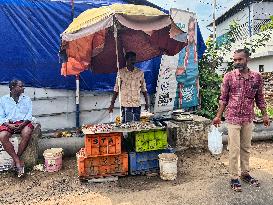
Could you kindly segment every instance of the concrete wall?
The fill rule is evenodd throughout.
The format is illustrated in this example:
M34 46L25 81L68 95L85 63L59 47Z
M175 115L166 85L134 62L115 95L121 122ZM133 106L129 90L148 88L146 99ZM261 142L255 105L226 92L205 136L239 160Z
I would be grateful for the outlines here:
M254 45L258 45L255 42L260 41L261 41L266 45L260 45L259 47L255 47L255 51L251 55L251 60L249 63L249 67L257 71L259 70L259 65L264 65L264 72L269 72L273 70L273 63L272 59L273 55L273 32L270 30L266 30L268 31L261 32L258 34L253 35L251 38L247 38L236 42L231 44L231 46L230 50L224 50L224 49L219 51L219 55L223 57L224 61L225 62L229 62L233 60L233 55L235 50L239 48L243 48L246 44L250 44L254 42ZM265 37L269 37L269 41L265 41L261 40ZM222 65L225 66L227 65Z
M207 149L207 138L209 129L211 125L211 120L199 116L193 115L193 120L191 121L180 121L182 122L173 121L171 122L177 126L173 129L169 131L168 136L169 144L177 150L175 151L180 151L185 150L191 148L204 150Z
M242 25L248 22L248 16L249 12L248 8L244 8L244 9L240 11L231 17L227 19L218 25L217 24L216 31L216 35L217 37L222 35L228 32L229 31L229 27L233 20L234 20L240 25Z
M258 3L254 3L252 4L253 6L253 15L254 19L269 19L272 14L273 16L273 2L262 2Z
M26 87L25 94L32 98L33 104L33 115L41 125L43 131L50 130L71 128L75 127L76 123L75 91L71 90L52 89L44 88L40 88ZM110 104L112 93L106 93L108 92L100 93L90 92L86 91L82 91L80 94L80 124L95 123L105 123L109 122L117 116L119 115L119 103L117 98L114 111L112 119L107 110ZM4 85L0 85L0 96L8 94L9 90L8 86ZM144 105L144 100L142 97L142 104Z
M249 65L250 68L255 71L259 72L259 65L264 65L264 72L272 72L273 70L273 55L269 56L267 56L256 58L251 59L251 60L248 65Z
M258 3L252 3L250 7L250 21L255 23L256 24L260 22L259 20L262 19L269 19L272 14L273 16L273 2L260 2ZM242 10L238 12L218 25L216 31L217 37L222 35L226 33L229 29L229 26L232 21L234 20L240 25L244 25L242 24L248 23L249 19L249 8L247 7ZM254 30L253 26L255 25L252 25L252 35Z

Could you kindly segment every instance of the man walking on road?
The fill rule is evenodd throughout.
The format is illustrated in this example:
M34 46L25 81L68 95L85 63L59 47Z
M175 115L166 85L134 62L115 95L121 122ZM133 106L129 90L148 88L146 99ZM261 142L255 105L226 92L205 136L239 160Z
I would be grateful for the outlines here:
M263 117L263 122L266 127L270 125L269 118L266 111L266 104L264 99L263 84L262 76L258 73L251 71L247 66L250 54L247 49L239 49L234 52L233 60L234 62L234 70L225 74L222 86L219 107L217 114L212 123L217 127L221 122L221 118L224 111L225 111L225 118L227 122L229 147L229 165L231 177L231 188L236 191L241 191L241 185L239 179L239 169L238 162L240 157L241 176L241 180L255 186L259 186L259 182L249 174L249 164L251 141L253 128L254 108L254 102L256 102L257 107L261 110Z

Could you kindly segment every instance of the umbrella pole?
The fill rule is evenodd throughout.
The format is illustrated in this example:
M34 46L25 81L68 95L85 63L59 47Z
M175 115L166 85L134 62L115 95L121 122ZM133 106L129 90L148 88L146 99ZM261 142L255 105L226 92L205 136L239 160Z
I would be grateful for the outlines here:
M116 51L116 55L117 61L116 59L117 64L117 68L118 70L117 74L118 84L118 92L119 102L119 106L120 118L122 118L121 102L121 86L120 79L119 64L118 46L118 40L117 27L116 22L114 17L113 23L114 21L113 25L114 23L114 33L115 41Z
M79 128L80 126L80 100L79 101L80 97L80 78L79 74L77 75L76 76L76 128ZM73 22L74 16L74 0L71 0L71 16Z
M79 75L76 75L76 127L79 128L80 124L79 120L80 116L80 82L79 82L80 80Z

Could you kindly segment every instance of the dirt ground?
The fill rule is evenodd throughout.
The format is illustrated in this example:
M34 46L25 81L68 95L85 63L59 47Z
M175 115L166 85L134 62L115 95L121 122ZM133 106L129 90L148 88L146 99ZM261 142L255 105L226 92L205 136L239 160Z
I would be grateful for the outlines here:
M217 204L265 204L269 205L273 203L273 142L267 142L254 143L251 158L251 164L252 172L260 181L262 186L260 188L252 187L246 184L242 183L243 193L236 193L230 189L229 185L228 164L228 152L225 150L222 155L217 157L213 156L208 152L202 152L190 151L177 153L179 158L178 165L178 178L174 181L163 181L157 176L128 176L119 178L117 182L93 183L82 183L77 179L76 159L65 159L63 169L57 173L47 173L36 171L30 171L24 179L18 179L10 172L0 173L0 204L23 204L60 205L73 204L82 205L86 204L99 205L160 205L169 204L173 205L190 204L198 205L203 204L208 204L212 205Z

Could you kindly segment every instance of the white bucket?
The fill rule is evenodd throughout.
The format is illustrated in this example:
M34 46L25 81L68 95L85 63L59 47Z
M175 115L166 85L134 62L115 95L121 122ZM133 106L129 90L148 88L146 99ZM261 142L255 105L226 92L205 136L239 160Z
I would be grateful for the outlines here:
M160 178L164 180L175 180L177 176L177 164L178 158L176 154L172 153L162 153L164 154L159 154L159 160L160 174Z

